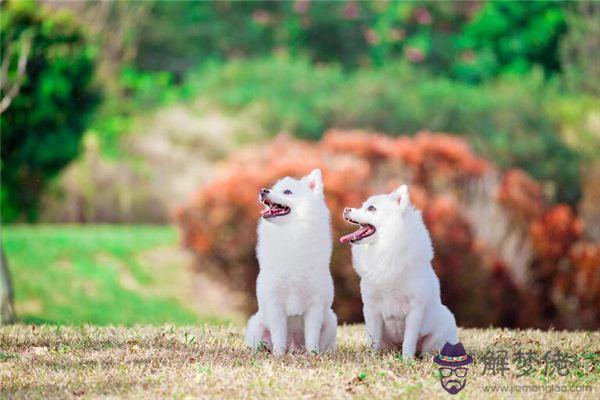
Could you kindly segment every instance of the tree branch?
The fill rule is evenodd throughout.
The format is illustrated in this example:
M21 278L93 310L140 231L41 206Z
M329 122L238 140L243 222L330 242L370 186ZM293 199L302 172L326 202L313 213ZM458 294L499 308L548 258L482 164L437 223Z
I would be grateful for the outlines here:
M8 43L6 51L3 57L2 64L0 72L0 89L5 91L8 80L7 78L8 76L8 71L10 63L12 57L13 49L12 43Z
M17 65L17 75L10 88L5 94L0 102L0 114L2 114L10 105L19 92L25 76L28 59L32 44L32 35L27 35L22 38L21 50ZM2 70L2 75L1 79L3 86L8 85L8 65L5 72L4 69L4 63L3 61ZM10 60L6 62L9 64Z

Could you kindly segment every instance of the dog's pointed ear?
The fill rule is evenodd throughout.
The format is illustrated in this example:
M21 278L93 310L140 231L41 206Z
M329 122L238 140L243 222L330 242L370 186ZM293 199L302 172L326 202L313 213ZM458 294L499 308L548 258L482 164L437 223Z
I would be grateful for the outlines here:
M323 185L322 174L321 170L317 168L313 170L310 174L306 175L303 179L311 190L317 193L323 193Z
M403 211L410 202L409 194L407 185L401 185L401 186L389 194L397 203Z

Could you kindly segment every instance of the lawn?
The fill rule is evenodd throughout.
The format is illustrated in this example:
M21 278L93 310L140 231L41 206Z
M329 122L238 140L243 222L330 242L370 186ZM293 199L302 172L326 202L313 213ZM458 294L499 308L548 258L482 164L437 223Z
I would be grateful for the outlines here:
M182 327L165 326L107 327L84 326L79 328L71 327L14 325L0 328L0 386L5 397L25 398L68 397L91 398L101 396L137 398L351 398L435 398L446 399L450 397L441 387L430 357L404 362L394 353L374 354L364 344L364 329L363 325L343 326L338 331L338 352L321 356L309 355L286 355L278 359L265 352L254 352L244 347L241 328L233 325ZM484 388L493 385L533 385L538 388L588 386L590 391L559 393L558 398L597 398L600 387L600 332L515 331L498 329L462 329L461 338L467 351L474 359L467 376L467 385L455 398L490 398L524 397L523 393L486 393ZM534 369L530 376L516 378L517 367L511 360L505 376L483 371L485 363L481 361L487 351L505 349L512 353L520 349L542 353L557 349L576 358L565 376L545 372L542 366ZM549 398L548 389L539 389L526 397Z
M88 323L102 325L112 324L131 325L138 323L151 324L191 324L208 322L217 323L222 321L215 318L205 316L185 305L184 288L190 277L189 265L181 260L177 234L174 228L167 226L125 226L93 225L75 226L53 225L19 226L2 227L2 243L7 256L14 286L16 311L19 319L25 323L81 324Z

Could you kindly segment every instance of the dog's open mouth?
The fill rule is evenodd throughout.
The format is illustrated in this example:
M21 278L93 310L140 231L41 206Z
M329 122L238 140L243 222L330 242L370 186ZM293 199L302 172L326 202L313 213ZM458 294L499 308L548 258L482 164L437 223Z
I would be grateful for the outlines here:
M359 225L359 229L351 233L341 237L340 240L341 243L355 243L374 234L376 232L376 228L372 225L364 223L360 223L351 219L346 218L347 221L353 224Z
M290 213L290 208L287 206L273 202L266 197L261 199L261 203L266 206L261 212L261 216L266 219L281 216L286 215Z

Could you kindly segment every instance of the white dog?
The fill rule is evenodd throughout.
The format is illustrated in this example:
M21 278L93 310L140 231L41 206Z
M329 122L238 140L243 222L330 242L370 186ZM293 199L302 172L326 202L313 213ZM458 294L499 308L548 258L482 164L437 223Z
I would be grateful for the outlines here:
M270 189L261 189L259 199L265 206L258 228L257 256L260 268L256 288L259 310L248 322L246 333L246 344L253 348L264 346L277 355L304 348L311 352L321 352L334 349L336 344L337 317L331 308L333 300L334 288L329 266L332 250L332 242L329 212L324 199L321 171L317 169L299 180L287 177L280 180Z
M447 342L454 344L458 342L457 326L453 314L441 303L439 281L431 265L433 254L432 244L420 212L411 205L406 184L387 195L371 196L359 209L345 208L343 217L350 222L361 226L358 230L340 239L342 243L351 243L354 267L361 278L361 291L364 307L363 312L370 343L376 351L383 347L394 348L401 345L403 358L412 358L418 351L425 353L437 351Z

